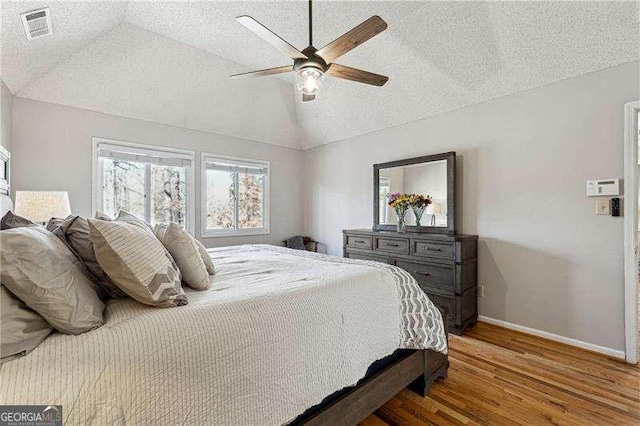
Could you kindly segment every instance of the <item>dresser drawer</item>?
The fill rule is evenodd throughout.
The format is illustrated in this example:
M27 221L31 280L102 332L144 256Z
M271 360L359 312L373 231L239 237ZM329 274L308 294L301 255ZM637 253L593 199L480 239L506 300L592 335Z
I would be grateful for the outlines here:
M454 260L455 256L454 243L441 243L417 240L412 240L412 248L413 246L412 255L444 259L450 260Z
M392 253L409 254L409 240L404 239L384 238L377 237L375 240L375 251L382 251Z
M400 260L396 260L395 265L405 270L411 274L422 288L427 291L432 288L438 288L453 293L455 290L455 271L454 266L426 264Z
M372 236L347 235L347 246L349 247L363 249L368 250L372 250Z
M429 298L437 307L446 309L448 314L447 317L447 321L449 325L459 325L458 310L455 296L448 296L432 293L426 293Z
M370 261L375 261L383 263L389 263L387 258L370 254L351 252L347 252L347 257L353 259L365 260Z

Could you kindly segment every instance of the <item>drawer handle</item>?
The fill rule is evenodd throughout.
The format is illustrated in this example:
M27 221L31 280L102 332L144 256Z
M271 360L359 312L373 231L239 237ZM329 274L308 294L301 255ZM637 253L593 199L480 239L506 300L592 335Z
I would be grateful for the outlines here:
M400 245L396 243L385 243L387 246L392 247L399 247Z
M354 240L355 244L356 243L364 244L366 242L363 240Z
M430 251L434 251L441 252L442 250L441 248L437 248L427 247L427 250Z
M426 272L415 270L414 273L418 275L429 276L430 276L432 275L428 272Z

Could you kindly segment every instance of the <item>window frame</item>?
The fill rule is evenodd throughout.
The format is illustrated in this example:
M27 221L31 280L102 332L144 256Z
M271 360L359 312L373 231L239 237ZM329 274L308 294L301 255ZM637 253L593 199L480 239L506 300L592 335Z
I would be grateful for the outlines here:
M161 152L171 154L178 154L182 156L188 156L191 162L186 178L187 199L185 204L186 208L186 229L191 235L195 236L195 225L196 221L195 214L196 209L195 202L196 197L195 188L195 180L196 158L195 151L154 145L115 140L97 137L92 137L92 195L91 206L93 212L102 211L102 198L101 194L102 182L102 178L101 169L99 161L98 148L101 143L117 146L133 148L143 151ZM150 181L147 175L145 179L145 189L146 197L149 197L150 185Z
M270 234L270 188L271 176L270 161L229 156L212 153L202 152L200 157L201 207L200 225L201 229L201 237L206 238L238 236L265 235ZM267 169L267 173L265 177L263 200L263 227L251 229L238 229L212 230L207 228L207 183L206 172L207 174L206 162L212 160L229 160L250 165L259 165ZM237 197L234 206L234 212L237 217Z

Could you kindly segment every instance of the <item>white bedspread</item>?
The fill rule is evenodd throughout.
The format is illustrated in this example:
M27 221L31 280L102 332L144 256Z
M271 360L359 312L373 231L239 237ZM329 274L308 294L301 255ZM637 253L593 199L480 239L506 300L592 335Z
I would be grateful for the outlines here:
M257 245L210 250L216 269L212 290L201 292L187 290L189 305L167 309L149 308L131 299L113 300L107 305L105 326L77 337L55 333L28 356L0 365L0 404L62 404L65 424L281 424L291 420L335 391L354 384L364 376L369 365L399 348L433 348L446 353L446 341L439 312L407 273L389 265L333 257L269 246Z

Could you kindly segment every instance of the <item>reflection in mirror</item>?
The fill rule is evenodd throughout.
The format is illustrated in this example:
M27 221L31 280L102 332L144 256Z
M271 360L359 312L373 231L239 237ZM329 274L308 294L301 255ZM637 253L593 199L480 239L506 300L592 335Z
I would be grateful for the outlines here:
M421 219L421 226L447 227L447 160L429 162L379 169L379 224L397 225L397 217L394 210L388 204L388 195L393 193L418 194L431 197L433 203L428 206ZM405 223L409 226L416 226L415 214L409 209L405 217Z

